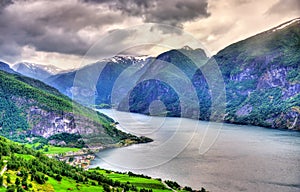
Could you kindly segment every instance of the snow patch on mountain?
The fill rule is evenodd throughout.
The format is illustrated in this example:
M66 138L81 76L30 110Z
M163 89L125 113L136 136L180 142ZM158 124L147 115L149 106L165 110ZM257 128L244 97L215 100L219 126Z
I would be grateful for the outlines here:
M64 70L52 65L45 65L32 63L26 62L21 62L23 63L18 63L12 66L13 69L17 71L26 68L28 68L25 70L29 70L33 72L37 72L38 70L42 70L49 73L49 74L53 75L59 73Z
M149 58L149 56L136 56L122 55L118 55L110 58L106 58L98 62L110 62L119 63L125 61L123 62L129 61L133 61L133 63L139 62L142 61L147 61L145 60Z
M297 23L295 22L300 22L300 18L295 18L297 19L294 19L285 23L282 24L277 27L272 29L272 32L274 32L278 30L280 30L289 26L292 24Z

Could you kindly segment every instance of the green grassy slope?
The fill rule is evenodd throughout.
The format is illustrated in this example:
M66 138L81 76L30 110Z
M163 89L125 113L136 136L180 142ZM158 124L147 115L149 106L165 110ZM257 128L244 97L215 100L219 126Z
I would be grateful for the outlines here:
M72 134L80 134L87 143L92 145L101 146L116 144L128 138L140 143L140 139L136 137L117 130L113 125L113 120L105 115L83 106L73 101L67 97L61 94L55 89L37 80L17 75L9 74L3 71L0 71L0 134L16 141L24 142L26 137L36 135L46 137L64 132Z
M98 168L86 171L80 168L70 166L64 162L49 158L40 152L28 148L24 145L20 145L0 136L0 171L4 170L3 175L0 175L0 191L45 191L50 192L81 191L86 192L97 191L134 191L138 192L163 191L172 191L165 186L160 179L155 179L142 175L138 175L131 173L117 173L100 169ZM178 188L177 191L184 191L183 188Z

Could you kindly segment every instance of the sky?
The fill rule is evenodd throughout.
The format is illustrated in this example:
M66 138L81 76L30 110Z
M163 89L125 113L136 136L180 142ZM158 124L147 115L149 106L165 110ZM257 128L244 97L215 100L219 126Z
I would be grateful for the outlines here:
M146 55L155 56L164 51L175 48L180 48L187 45L193 48L203 47L209 55L213 55L230 44L246 38L300 16L300 0L170 0L46 0L0 0L0 60L12 64L23 61L47 65L54 65L63 69L75 68L85 63L93 62L103 58L112 56L116 53L132 55Z

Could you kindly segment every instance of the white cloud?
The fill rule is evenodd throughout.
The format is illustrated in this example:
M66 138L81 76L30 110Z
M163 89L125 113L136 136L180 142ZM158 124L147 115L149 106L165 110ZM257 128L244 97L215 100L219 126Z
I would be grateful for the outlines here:
M228 45L274 27L284 22L300 16L299 12L290 12L289 9L294 9L292 4L286 5L286 9L278 15L274 14L266 14L272 6L278 3L271 0L254 1L252 0L209 0L209 11L212 15L210 17L192 22L187 22L184 26L185 30L191 33L205 45L211 52L215 53Z

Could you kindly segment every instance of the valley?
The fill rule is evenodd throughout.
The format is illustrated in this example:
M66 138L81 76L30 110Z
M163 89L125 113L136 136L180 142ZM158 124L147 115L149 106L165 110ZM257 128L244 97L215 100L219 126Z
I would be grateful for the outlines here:
M59 73L42 80L83 105L98 108L114 108L124 111L146 114L150 115L149 107L152 102L161 101L166 109L160 113L175 117L185 117L203 120L224 121L229 123L253 125L274 128L299 130L300 126L299 109L299 95L300 89L299 76L300 72L299 65L300 55L299 44L300 40L299 19L295 19L286 23L228 46L209 58L202 49L193 49L186 46L180 49L175 49L162 53L156 57L137 57L120 55L100 61L70 72ZM218 103L220 107L215 111L214 106ZM40 77L37 72L36 78ZM17 72L22 73L22 69Z
M186 45L181 48L171 48L154 56L147 56L128 51L69 70L64 70L54 65L37 64L24 61L13 65L0 61L0 191L118 191L154 192L165 191L201 192L210 191L282 191L293 192L299 190L299 173L300 87L300 19L296 18L270 29L229 45L212 55L202 48L192 48Z

